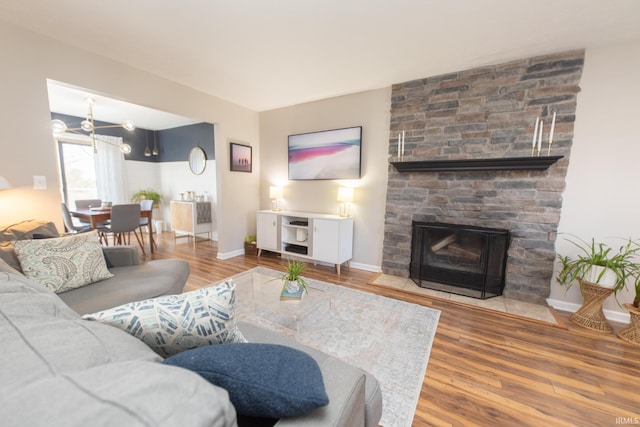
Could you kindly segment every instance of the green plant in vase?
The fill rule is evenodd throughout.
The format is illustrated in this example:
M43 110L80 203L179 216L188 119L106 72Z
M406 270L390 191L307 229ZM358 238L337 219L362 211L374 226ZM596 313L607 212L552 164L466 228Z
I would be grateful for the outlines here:
M597 243L593 237L590 243L580 239L574 240L566 239L580 250L576 258L572 258L568 256L558 255L562 268L557 278L558 283L569 288L576 281L585 281L603 287L612 288L616 294L625 287L628 279L635 277L638 270L638 265L634 259L640 247L630 239L616 251L604 243Z
M160 193L150 188L146 189L141 189L136 192L131 196L131 200L136 203L138 203L143 200L153 200L154 206L158 206L163 198Z
M607 297L614 292L617 302L617 293L627 285L627 281L637 277L638 271L638 265L635 261L635 257L640 247L630 239L616 251L605 243L598 243L592 238L590 243L580 239L578 241L566 239L580 250L576 258L572 258L568 256L558 255L562 268L556 280L560 284L569 287L577 280L580 284L580 290L584 300L582 306L569 317L569 321L580 326L603 333L610 333L614 331L604 315L602 306Z
M288 263L284 273L281 278L283 282L283 290L286 288L287 292L294 293L299 292L301 287L305 293L308 292L308 285L304 278L301 277L302 272L306 269L306 263L296 260L288 260Z

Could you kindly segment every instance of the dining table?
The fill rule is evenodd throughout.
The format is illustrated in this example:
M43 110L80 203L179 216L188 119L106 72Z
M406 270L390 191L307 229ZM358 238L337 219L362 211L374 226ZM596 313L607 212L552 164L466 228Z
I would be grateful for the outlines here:
M81 209L69 210L71 215L81 220L90 224L93 229L98 229L100 223L111 219L111 208L85 208ZM152 215L152 210L140 210L140 218L148 218L149 230L149 241L151 253L155 252L156 243L154 239Z

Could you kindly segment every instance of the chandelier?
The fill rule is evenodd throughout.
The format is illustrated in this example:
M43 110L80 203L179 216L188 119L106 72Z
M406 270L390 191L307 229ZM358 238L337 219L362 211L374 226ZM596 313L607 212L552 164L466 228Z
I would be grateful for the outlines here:
M96 129L114 128L121 127L129 131L133 131L135 128L134 122L128 120L121 124L97 126L94 124L94 120L92 107L95 101L92 97L85 97L85 101L88 106L88 112L85 120L82 121L79 128L68 128L66 124L60 119L54 119L51 123L54 134L58 134L68 132L85 136L88 132L91 139L92 146L94 153L97 153L97 140L118 147L122 153L127 154L131 153L132 149L128 143L116 144L101 138L95 133Z

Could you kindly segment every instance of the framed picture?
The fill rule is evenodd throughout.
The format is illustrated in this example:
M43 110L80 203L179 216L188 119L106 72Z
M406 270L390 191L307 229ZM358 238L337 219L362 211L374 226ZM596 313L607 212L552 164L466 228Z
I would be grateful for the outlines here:
M252 173L252 146L244 145L236 143L230 143L230 171L247 172Z
M361 174L361 156L362 126L347 128L292 135L288 135L288 168L290 180L319 180L342 179L359 179Z

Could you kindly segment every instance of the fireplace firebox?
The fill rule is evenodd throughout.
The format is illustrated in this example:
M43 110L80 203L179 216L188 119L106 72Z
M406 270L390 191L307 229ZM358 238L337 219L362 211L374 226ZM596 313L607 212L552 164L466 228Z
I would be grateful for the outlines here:
M510 243L510 232L505 230L439 223L413 221L410 278L421 287L483 299L502 295L505 283L505 274L508 248Z

